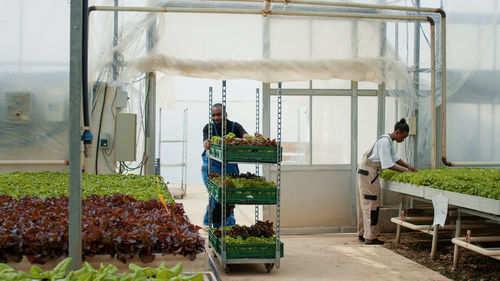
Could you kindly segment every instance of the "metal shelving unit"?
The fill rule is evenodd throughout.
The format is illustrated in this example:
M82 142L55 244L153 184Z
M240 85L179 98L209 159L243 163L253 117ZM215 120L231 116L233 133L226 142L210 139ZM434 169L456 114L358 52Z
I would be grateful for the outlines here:
M182 169L181 173L182 175L180 187L180 191L173 189L169 189L174 197L178 197L182 198L186 195L187 191L187 157L188 159L187 150L187 143L188 121L188 109L186 108L183 112L183 135L182 139L178 140L161 140L161 134L160 135L160 141L158 147L158 154L161 150L161 144L165 144L180 143L182 144L182 161L179 163L161 164L160 156L157 161L160 168L163 167L174 168L179 167ZM160 108L160 116L159 121L160 127L159 129L161 133L161 125L162 123L161 121L162 117Z
M280 197L281 175L281 136L282 110L281 81L278 85L278 89L277 98L278 96L277 137L276 162L271 163L277 166L276 191L276 204L276 222L275 226L276 240L274 258L227 258L227 246L224 238L226 237L226 207L226 168L226 151L227 147L225 137L226 116L222 113L222 132L221 157L217 158L210 154L210 159L221 160L222 163L221 168L222 189L221 200L222 211L221 222L222 227L221 236L221 246L220 253L216 250L218 245L214 245L210 239L210 244L216 257L221 261L222 266L227 273L229 270L229 264L263 263L265 265L267 272L271 272L272 268L275 267L279 269L280 265L280 259L283 252L282 245L280 238ZM259 88L256 91L256 131L258 134L260 127L260 101ZM209 89L209 125L212 122L211 113L213 102L213 90L211 86ZM227 95L225 79L222 83L222 106L226 109L226 99ZM259 218L259 206L268 203L255 203L255 223ZM260 175L260 162L255 161L256 174ZM209 126L209 140L212 136L212 126ZM208 170L208 174L211 170L211 161L209 161ZM212 221L211 212L209 212L210 226Z

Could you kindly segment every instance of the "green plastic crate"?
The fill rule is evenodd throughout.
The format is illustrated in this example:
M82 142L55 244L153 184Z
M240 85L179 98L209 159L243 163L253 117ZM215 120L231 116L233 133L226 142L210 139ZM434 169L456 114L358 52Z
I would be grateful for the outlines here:
M226 202L236 204L254 204L258 205L265 204L276 204L276 188L239 188L234 187L228 188L226 186ZM208 179L207 184L210 194L219 202L221 202L221 188L215 183L212 180Z
M276 163L281 162L282 158L282 149L280 149L280 155L279 160L277 154L277 147L267 146L237 146L228 145L226 148L226 162L240 162L263 163ZM222 150L220 144L211 144L210 149L210 155L215 158L220 160L222 157Z
M243 258L264 259L275 258L276 247L276 243L268 243L264 244L226 244L226 259L239 259ZM210 243L215 251L221 255L222 243L221 239L216 236L210 229L209 231L209 239ZM280 258L284 257L284 245L280 240Z

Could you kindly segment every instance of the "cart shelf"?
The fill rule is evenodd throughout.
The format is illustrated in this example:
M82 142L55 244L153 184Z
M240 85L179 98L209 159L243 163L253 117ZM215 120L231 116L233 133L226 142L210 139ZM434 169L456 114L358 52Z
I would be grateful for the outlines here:
M226 244L226 259L230 260L233 259L257 259L259 263L261 259L275 259L276 255L276 243L254 244L256 243L244 244ZM222 243L221 239L214 234L212 230L209 230L209 240L212 248L220 255L221 253ZM280 258L284 257L284 245L280 240Z
M251 146L231 145L227 145L225 154L226 162L235 162L258 163L277 163L281 161L282 155L282 150L280 150L280 156L278 160L277 153L277 146ZM211 144L210 149L210 154L211 158L221 161L222 159L222 148L220 144Z
M226 202L233 204L250 204L257 205L272 204L276 204L276 188L245 188L235 187L227 188L226 186ZM215 198L219 202L221 202L222 188L211 180L208 178L207 183L210 195Z

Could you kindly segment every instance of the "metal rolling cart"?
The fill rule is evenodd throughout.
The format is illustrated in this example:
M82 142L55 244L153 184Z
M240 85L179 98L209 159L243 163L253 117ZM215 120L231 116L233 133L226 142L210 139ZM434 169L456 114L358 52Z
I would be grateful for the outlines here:
M237 264L260 263L264 264L267 272L271 272L273 267L280 268L280 258L284 256L283 244L280 240L280 201L281 167L282 150L281 145L281 128L282 114L281 82L279 83L277 97L277 147L265 147L245 146L246 152L234 151L239 148L229 147L226 143L225 135L226 117L222 113L222 141L220 147L212 144L210 150L209 158L221 161L221 177L222 187L207 179L207 185L210 197L215 197L222 207L221 226L221 238L217 237L210 228L209 233L209 241L215 256L219 259L224 270L228 273L230 264ZM235 204L255 205L255 222L259 220L259 205L276 205L276 222L275 227L276 243L258 244L226 244L226 203ZM256 163L256 174L259 175L259 166L262 163L277 165L276 188L269 189L257 188L245 188L243 194L235 194L226 187L226 163ZM259 91L257 88L256 95L256 131L259 132L260 114L260 102ZM209 87L209 125L212 121L211 112L213 101L213 94L212 87ZM226 82L225 79L222 83L222 106L226 109ZM209 138L212 138L212 126L209 126ZM208 174L211 170L211 165L209 160ZM211 213L209 212L210 226L212 221Z

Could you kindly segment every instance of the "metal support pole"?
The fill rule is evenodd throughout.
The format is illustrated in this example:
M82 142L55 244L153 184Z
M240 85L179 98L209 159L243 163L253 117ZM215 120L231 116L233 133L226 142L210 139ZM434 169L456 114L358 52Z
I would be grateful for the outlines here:
M277 104L277 163L276 196L276 253L275 260L276 258L275 264L276 268L280 269L280 202L281 168L281 134L282 126L281 128L282 122L282 83L280 82L278 83Z
M397 244L401 243L400 242L401 234L401 225L399 224L395 227L397 227L396 232L396 237L395 239ZM402 215L403 208L404 196L401 196L401 200L399 204L399 211L398 213L401 217Z
M212 127L212 117L213 95L213 88L209 86L209 94L208 115L208 140L211 140L213 132ZM215 206L212 206L212 201L210 193L209 194L209 203L208 208L209 228L212 227L212 223L213 219L212 214L212 208ZM207 176L210 175L211 171L211 165L212 161L210 157L210 151L208 150L205 152L208 159ZM208 177L207 180L208 182Z
M158 128L158 139L157 152L156 150L157 157L155 160L155 174L157 175L161 175L161 152L162 136L161 132L162 126L162 117L163 119L162 112L162 108L159 108Z
M146 128L145 140L146 144L146 154L147 160L142 162L146 164L145 170L145 174L153 174L155 165L154 159L155 155L156 127L156 73L152 72L148 72L146 79L147 88L146 97L146 108L145 112ZM154 21L148 29L147 34L147 52L149 53L152 49L156 41L156 27Z
M229 269L228 268L226 255L227 247L225 238L226 236L226 174L226 120L226 80L222 80L222 117L221 132L220 134L222 139L221 146L222 155L221 160L221 177L222 181L221 207L221 222L222 232L221 230L222 249L221 253L222 259L222 265L225 270Z
M458 209L457 212L458 212L458 216L456 220L456 224L455 237L458 238L460 237L461 233L461 216L460 209ZM453 269L456 270L458 265L459 257L459 246L455 244L454 243L454 248L453 265Z
M432 244L431 253L430 255L433 260L436 258L437 247L439 232L439 224L437 224L433 226L433 233Z
M377 137L385 133L385 95L386 97L385 88L385 83L381 83L378 85L377 96L378 111L377 126ZM381 43L380 46L380 57L384 57L386 53L386 47L387 41L386 43L387 23L381 23L380 32L379 38ZM381 198L381 203L383 206L383 201Z
M260 133L260 92L258 87L256 90L256 126L255 133ZM256 224L259 219L259 205L255 205L255 222ZM260 164L255 164L256 174L258 176L260 176Z
M358 93L358 82L354 81L351 81L351 87L352 91L351 98L351 176L350 174L351 184L350 183L351 190L350 194L351 202L351 209L352 221L354 225L356 225L357 217L356 179L358 159L357 156L358 152L357 148L358 148Z
M188 139L187 135L188 127L188 109L186 108L183 113L183 146L182 151L183 155L182 178L181 188L184 190L184 194L187 194L187 143Z
M69 146L69 160L70 165L69 170L70 174L69 181L69 248L68 246L69 257L73 258L72 270L76 270L81 267L82 257L81 218L81 127L82 87L82 64L83 52L82 48L83 36L83 18L86 8L81 1L71 1L71 14L70 51L70 110L69 115L70 119Z

